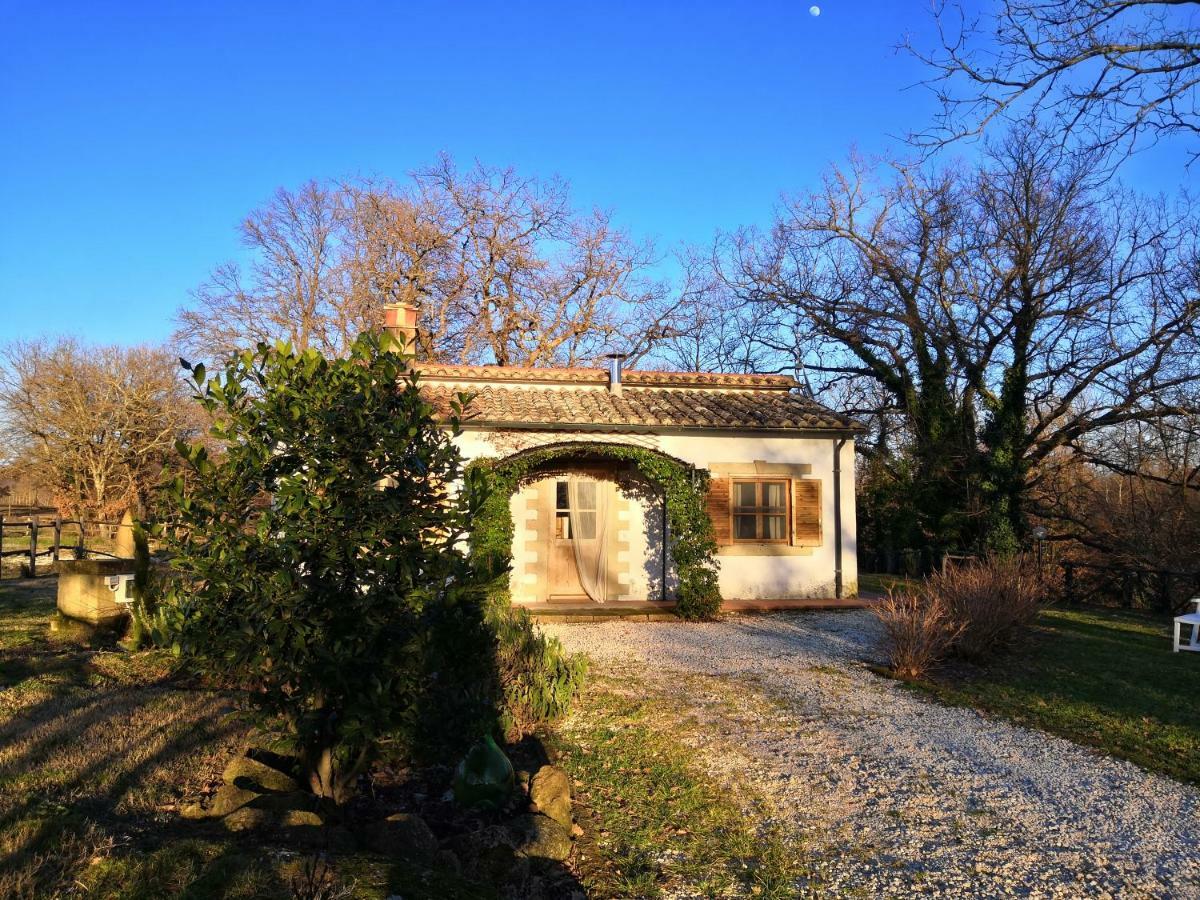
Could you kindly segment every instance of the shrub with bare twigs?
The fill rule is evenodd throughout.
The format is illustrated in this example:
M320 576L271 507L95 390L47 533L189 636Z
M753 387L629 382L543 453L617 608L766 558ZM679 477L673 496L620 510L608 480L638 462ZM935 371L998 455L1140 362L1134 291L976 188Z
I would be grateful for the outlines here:
M977 662L1010 645L1015 637L1032 623L1041 604L1051 597L1053 587L1043 572L1024 557L990 558L949 567L908 588L891 591L874 609L885 630L885 650L892 673L905 678L920 677L950 655Z
M1010 645L1014 638L1032 623L1040 606L1049 597L1047 580L1034 564L1022 557L990 558L947 568L927 579L926 590L936 594L954 620L962 626L951 650L954 656L971 661L979 661Z
M939 598L922 587L910 590L890 589L885 599L874 607L875 614L881 620L886 636L886 650L892 672L901 678L919 678L944 658L961 630L961 626L951 615L949 610Z

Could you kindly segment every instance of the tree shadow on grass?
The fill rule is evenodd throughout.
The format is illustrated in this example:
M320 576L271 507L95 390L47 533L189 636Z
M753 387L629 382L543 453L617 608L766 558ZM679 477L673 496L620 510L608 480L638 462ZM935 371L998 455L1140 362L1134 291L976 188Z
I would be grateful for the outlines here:
M332 854L332 867L314 880L309 862L329 847L291 841L281 833L229 834L220 823L197 823L180 818L180 803L213 786L228 759L246 738L247 726L228 714L230 700L214 692L188 690L124 654L98 655L88 644L54 639L45 625L53 608L52 590L41 580L32 599L6 583L0 593L0 629L20 617L20 641L14 646L0 645L0 897L37 898L83 891L89 896L138 898L281 897L318 896L323 887L361 883L388 897L573 897L581 893L568 868L559 863L534 859L525 873L501 890L475 877L462 877L447 860L412 863L352 850ZM437 716L436 702L424 714Z

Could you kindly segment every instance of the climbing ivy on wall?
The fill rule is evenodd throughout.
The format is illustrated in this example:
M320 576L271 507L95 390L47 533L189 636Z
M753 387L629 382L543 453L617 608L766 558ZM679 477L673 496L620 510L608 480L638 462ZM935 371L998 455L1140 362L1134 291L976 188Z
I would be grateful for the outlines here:
M540 467L555 460L589 454L631 462L641 474L662 489L665 497L671 553L678 576L676 613L683 618L695 620L711 618L720 610L721 600L718 583L717 544L705 502L709 478L706 472L643 448L596 442L578 442L530 450L505 459L483 458L474 461L469 465L485 471L491 482L490 496L473 528L470 550L496 571L507 571L510 565L514 528L509 505L510 496ZM507 598L507 580L498 589Z

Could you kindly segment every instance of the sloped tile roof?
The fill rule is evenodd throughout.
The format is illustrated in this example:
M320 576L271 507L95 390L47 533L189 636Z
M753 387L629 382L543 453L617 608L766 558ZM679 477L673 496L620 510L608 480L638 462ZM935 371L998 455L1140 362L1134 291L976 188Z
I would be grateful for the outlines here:
M619 428L663 427L742 430L859 431L861 426L798 393L794 379L777 375L729 375L713 373L669 373L632 371L624 373L620 393L607 390L607 372L597 369L515 369L495 367L424 367L421 391L441 414L449 414L451 401L464 392L472 397L464 418L464 424L510 428L554 427L581 428L604 426Z
M545 368L500 366L433 365L425 364L420 369L423 378L440 381L460 381L496 383L561 383L608 385L608 371L600 368ZM772 388L785 390L797 387L797 382L789 376L774 374L738 374L644 370L630 370L623 373L622 384L643 386Z

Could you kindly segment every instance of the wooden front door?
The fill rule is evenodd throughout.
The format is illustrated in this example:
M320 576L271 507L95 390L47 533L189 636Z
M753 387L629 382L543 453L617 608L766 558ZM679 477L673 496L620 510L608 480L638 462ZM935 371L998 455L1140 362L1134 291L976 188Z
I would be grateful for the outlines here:
M559 478L554 483L554 490L542 492L547 499L541 514L550 517L549 544L547 548L547 601L553 603L582 603L591 602L580 581L576 561L569 512L569 498L566 478Z

